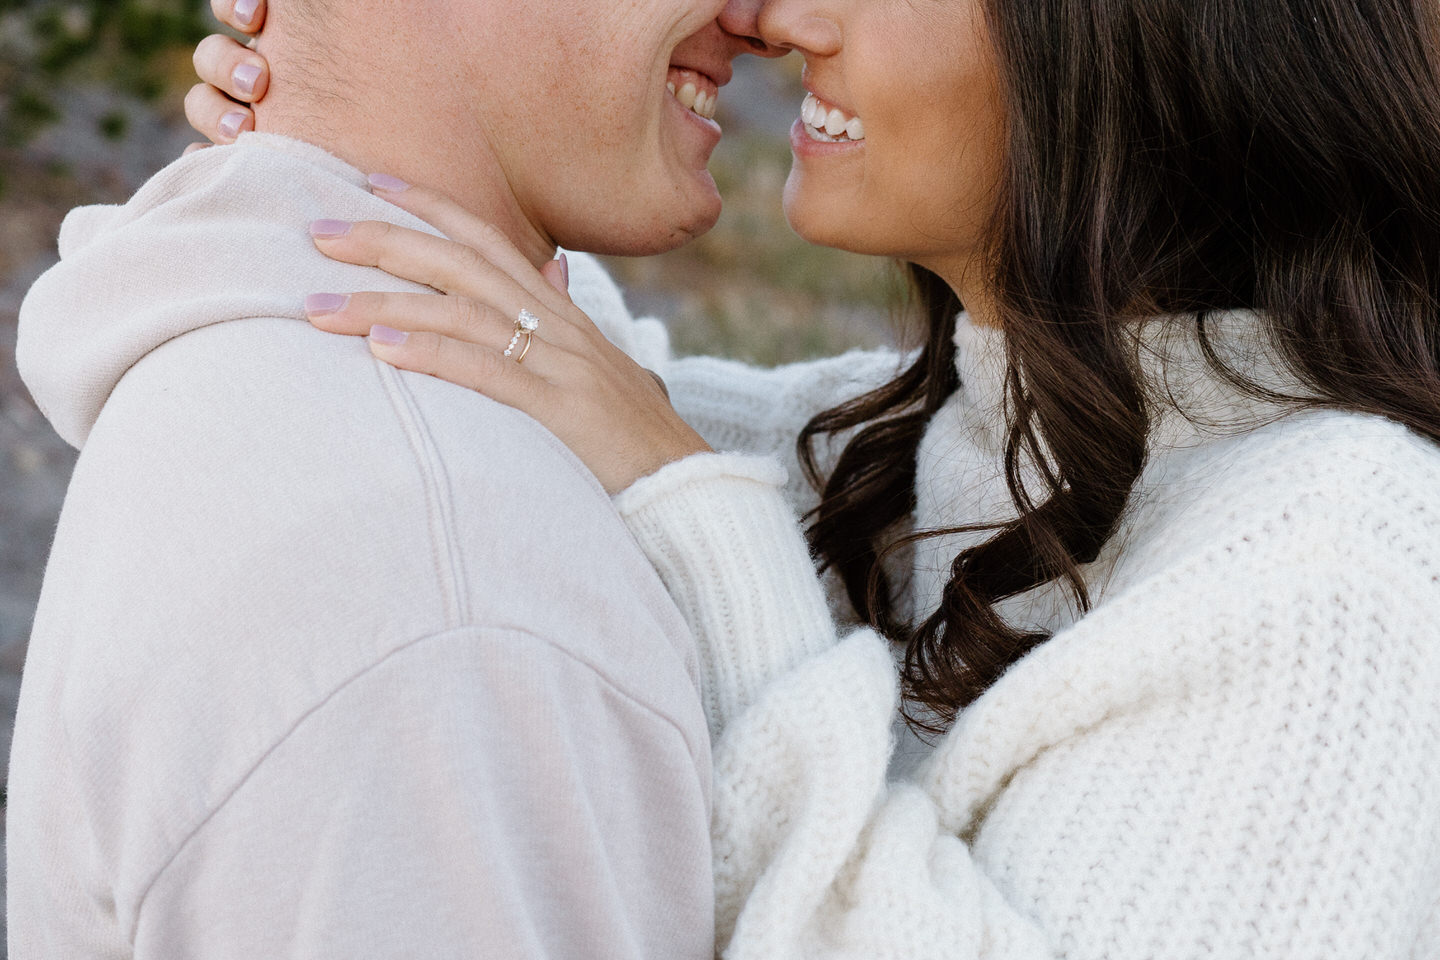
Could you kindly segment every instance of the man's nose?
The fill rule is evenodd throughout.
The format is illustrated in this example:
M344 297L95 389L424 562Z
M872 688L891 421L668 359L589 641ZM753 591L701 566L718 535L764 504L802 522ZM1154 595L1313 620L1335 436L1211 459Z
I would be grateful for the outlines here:
M761 37L758 24L760 13L769 0L728 0L718 19L719 24L724 31L745 41L749 47L748 52L758 56L771 58L783 56L789 50L765 42Z

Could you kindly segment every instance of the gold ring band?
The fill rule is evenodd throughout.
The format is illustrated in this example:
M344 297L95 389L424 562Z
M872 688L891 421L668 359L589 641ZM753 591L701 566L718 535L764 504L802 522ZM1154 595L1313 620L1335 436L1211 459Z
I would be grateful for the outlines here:
M534 332L539 328L540 319L527 309L522 309L515 323L513 335L503 354L506 358L512 356L522 334L527 338L524 349L515 362L522 362L532 343Z

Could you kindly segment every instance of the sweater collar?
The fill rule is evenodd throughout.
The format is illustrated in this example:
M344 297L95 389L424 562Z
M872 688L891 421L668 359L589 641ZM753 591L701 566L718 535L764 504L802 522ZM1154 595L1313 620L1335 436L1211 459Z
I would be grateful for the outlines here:
M1199 326L1193 315L1154 318L1136 322L1131 329L1137 367L1142 374L1151 422L1150 448L1152 452L1190 445L1253 428L1285 412L1281 402L1247 393L1220 375L1206 357ZM975 324L967 313L960 315L955 336L963 420L971 436L994 454L1003 451L1006 433L1005 399L1006 347L1002 330ZM1243 310L1212 313L1205 318L1205 337L1217 358L1238 375L1265 389L1292 396L1306 393L1300 380L1281 359L1270 340L1264 314Z

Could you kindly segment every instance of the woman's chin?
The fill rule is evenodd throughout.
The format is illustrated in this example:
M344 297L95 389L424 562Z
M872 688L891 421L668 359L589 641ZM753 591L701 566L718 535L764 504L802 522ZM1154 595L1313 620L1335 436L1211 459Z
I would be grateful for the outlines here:
M865 232L854 218L843 215L826 204L811 203L798 191L793 192L787 185L783 207L786 219L792 230L801 238L812 245L833 248L851 252L871 254L876 252L868 248Z

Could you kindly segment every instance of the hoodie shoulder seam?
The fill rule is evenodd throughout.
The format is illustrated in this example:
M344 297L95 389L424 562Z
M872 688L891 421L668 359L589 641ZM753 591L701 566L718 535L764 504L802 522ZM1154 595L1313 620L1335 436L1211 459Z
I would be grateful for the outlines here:
M469 621L470 612L461 551L454 535L454 504L447 471L441 454L418 403L398 370L373 357L371 362L406 438L425 493L433 566L446 610L445 615L447 627L453 628Z

